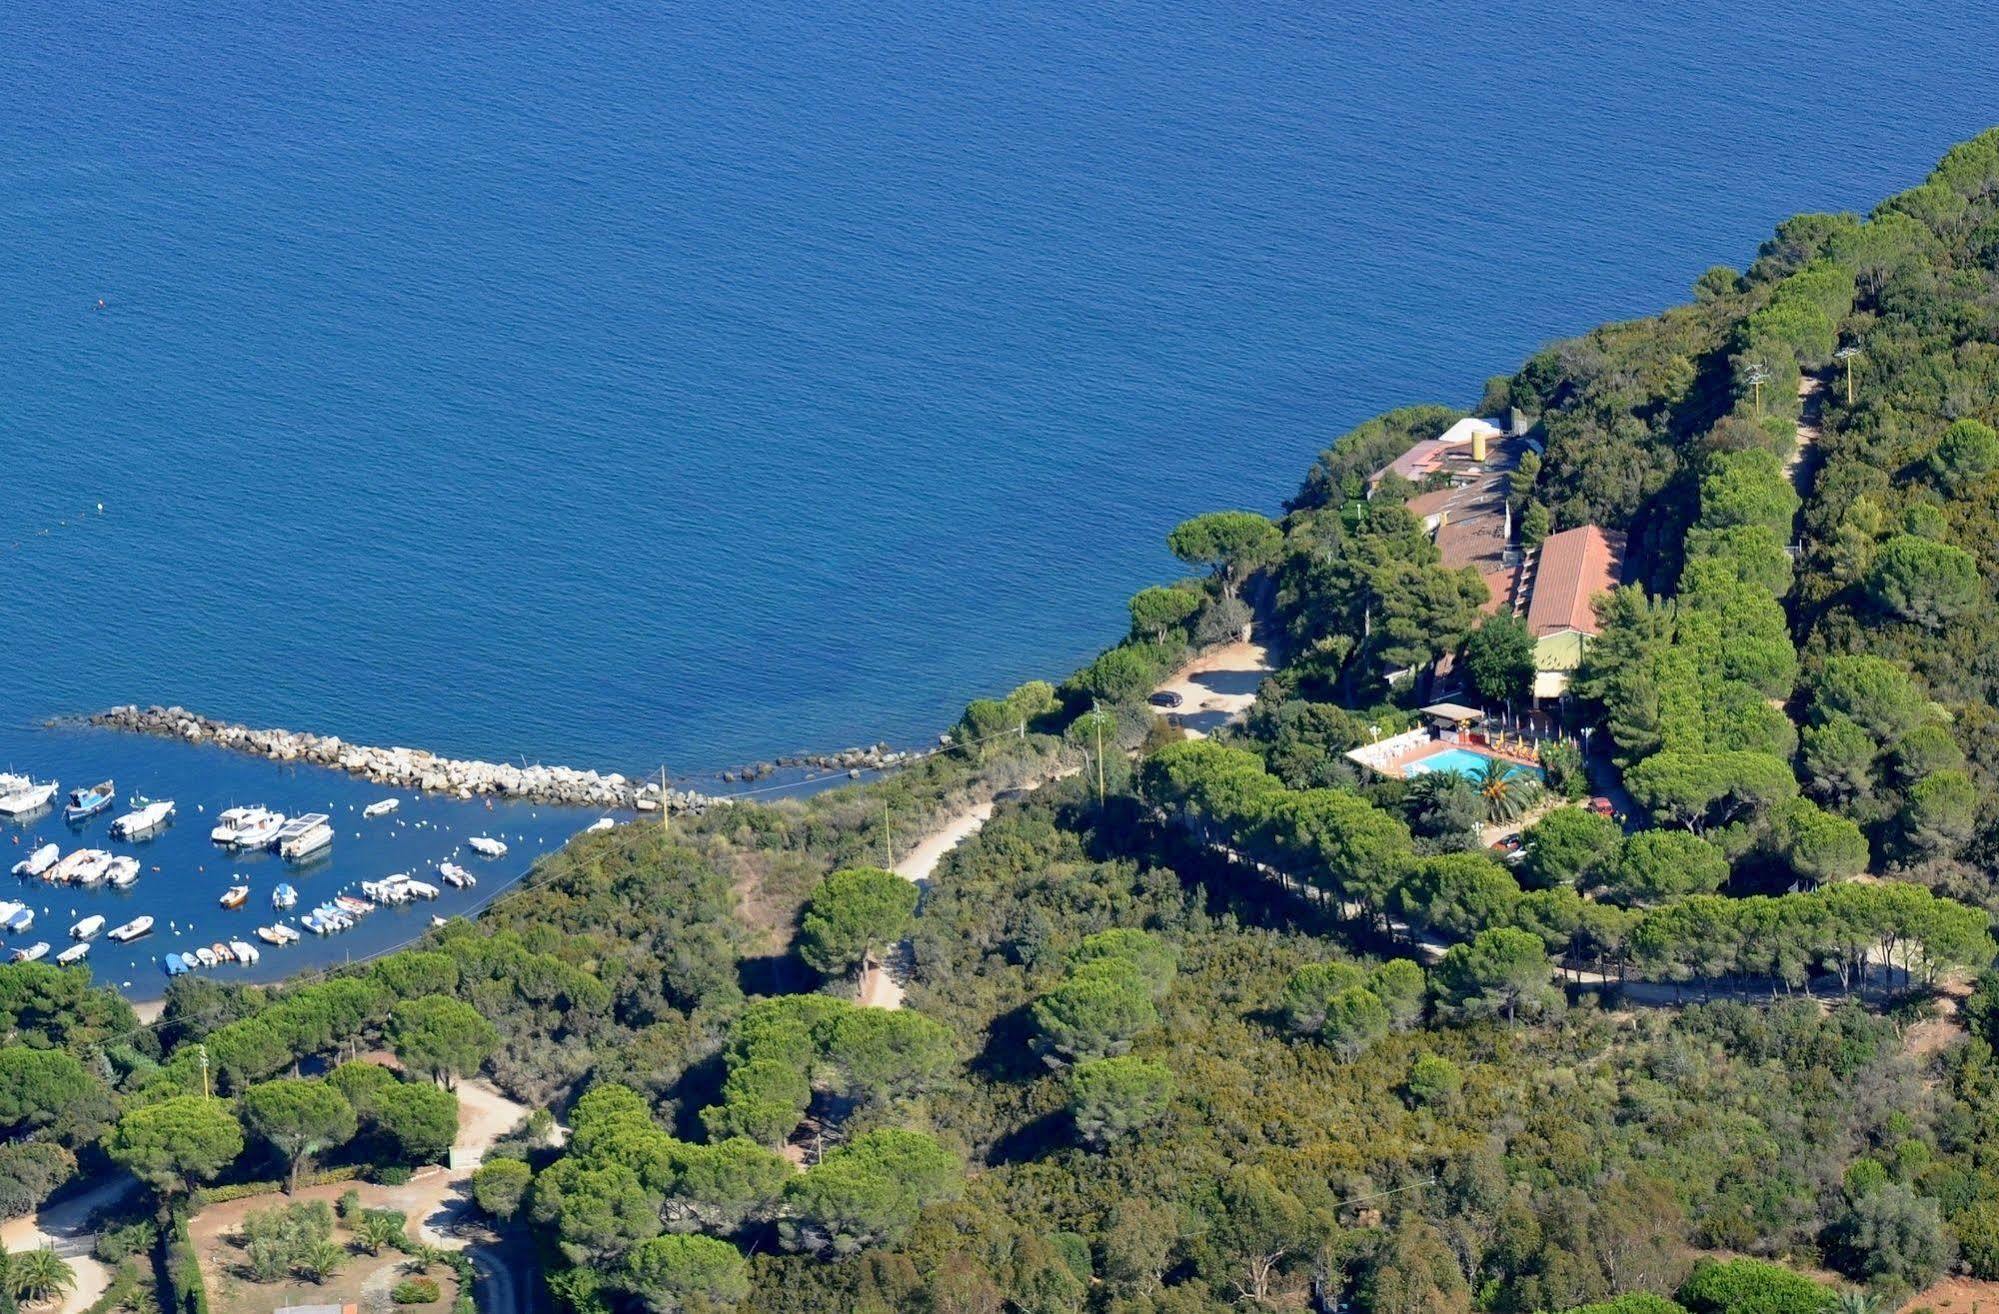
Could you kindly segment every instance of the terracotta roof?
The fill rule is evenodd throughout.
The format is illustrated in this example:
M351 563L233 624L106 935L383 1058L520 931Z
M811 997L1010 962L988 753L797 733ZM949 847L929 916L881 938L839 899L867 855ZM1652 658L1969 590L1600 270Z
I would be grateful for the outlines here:
M1541 545L1532 595L1527 608L1527 623L1530 633L1537 638L1567 630L1596 635L1598 627L1591 599L1616 587L1621 579L1626 537L1591 525L1551 535Z
M1488 600L1480 609L1483 614L1490 616L1504 610L1510 613L1513 609L1514 595L1517 588L1520 569L1519 565L1506 565L1494 570L1486 570L1481 572L1490 594Z

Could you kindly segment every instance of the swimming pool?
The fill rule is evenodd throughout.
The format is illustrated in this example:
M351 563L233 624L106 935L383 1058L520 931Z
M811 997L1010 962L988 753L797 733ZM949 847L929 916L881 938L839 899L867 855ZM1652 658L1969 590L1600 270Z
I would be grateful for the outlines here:
M1435 771L1450 771L1469 778L1480 774L1488 761L1497 760L1493 755L1462 746L1453 746L1405 764L1404 775L1409 778ZM1542 768L1521 764L1513 764L1508 778L1522 777L1540 781L1546 779Z

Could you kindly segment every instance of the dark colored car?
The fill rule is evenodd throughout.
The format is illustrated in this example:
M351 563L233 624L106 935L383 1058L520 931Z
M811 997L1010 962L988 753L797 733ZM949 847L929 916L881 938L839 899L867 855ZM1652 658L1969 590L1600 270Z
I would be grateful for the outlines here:
M1148 701L1153 706L1162 708L1171 709L1180 707L1184 701L1182 695L1173 691L1159 691L1150 695Z

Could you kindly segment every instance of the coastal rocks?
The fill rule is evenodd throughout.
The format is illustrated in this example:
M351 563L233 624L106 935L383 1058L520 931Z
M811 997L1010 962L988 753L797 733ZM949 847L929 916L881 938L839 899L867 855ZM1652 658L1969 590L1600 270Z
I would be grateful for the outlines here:
M657 781L636 783L617 773L604 774L561 766L521 765L444 758L423 750L400 747L381 748L350 744L336 737L277 729L258 729L218 721L182 709L123 705L91 716L90 725L211 744L283 762L301 762L338 769L383 785L470 797L484 795L588 808L658 811L663 804L674 813L699 813L716 801L692 791L665 789Z

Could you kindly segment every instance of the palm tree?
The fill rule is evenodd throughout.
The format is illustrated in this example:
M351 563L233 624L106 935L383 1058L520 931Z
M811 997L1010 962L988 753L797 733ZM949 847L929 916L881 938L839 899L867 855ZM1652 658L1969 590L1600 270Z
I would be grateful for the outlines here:
M371 1255L379 1254L384 1246L393 1244L403 1237L404 1221L389 1213L370 1211L364 1215L354 1230L356 1239Z
M50 1247L6 1256L6 1272L7 1284L16 1300L23 1304L34 1305L54 1302L74 1289L76 1280L72 1267Z
M319 1283L323 1283L338 1272L349 1257L345 1248L330 1241L322 1241L307 1247L297 1260L297 1266L304 1275Z
M1484 802L1486 817L1489 824L1501 824L1515 820L1532 805L1539 793L1539 786L1519 767L1498 758L1487 758L1471 781Z

